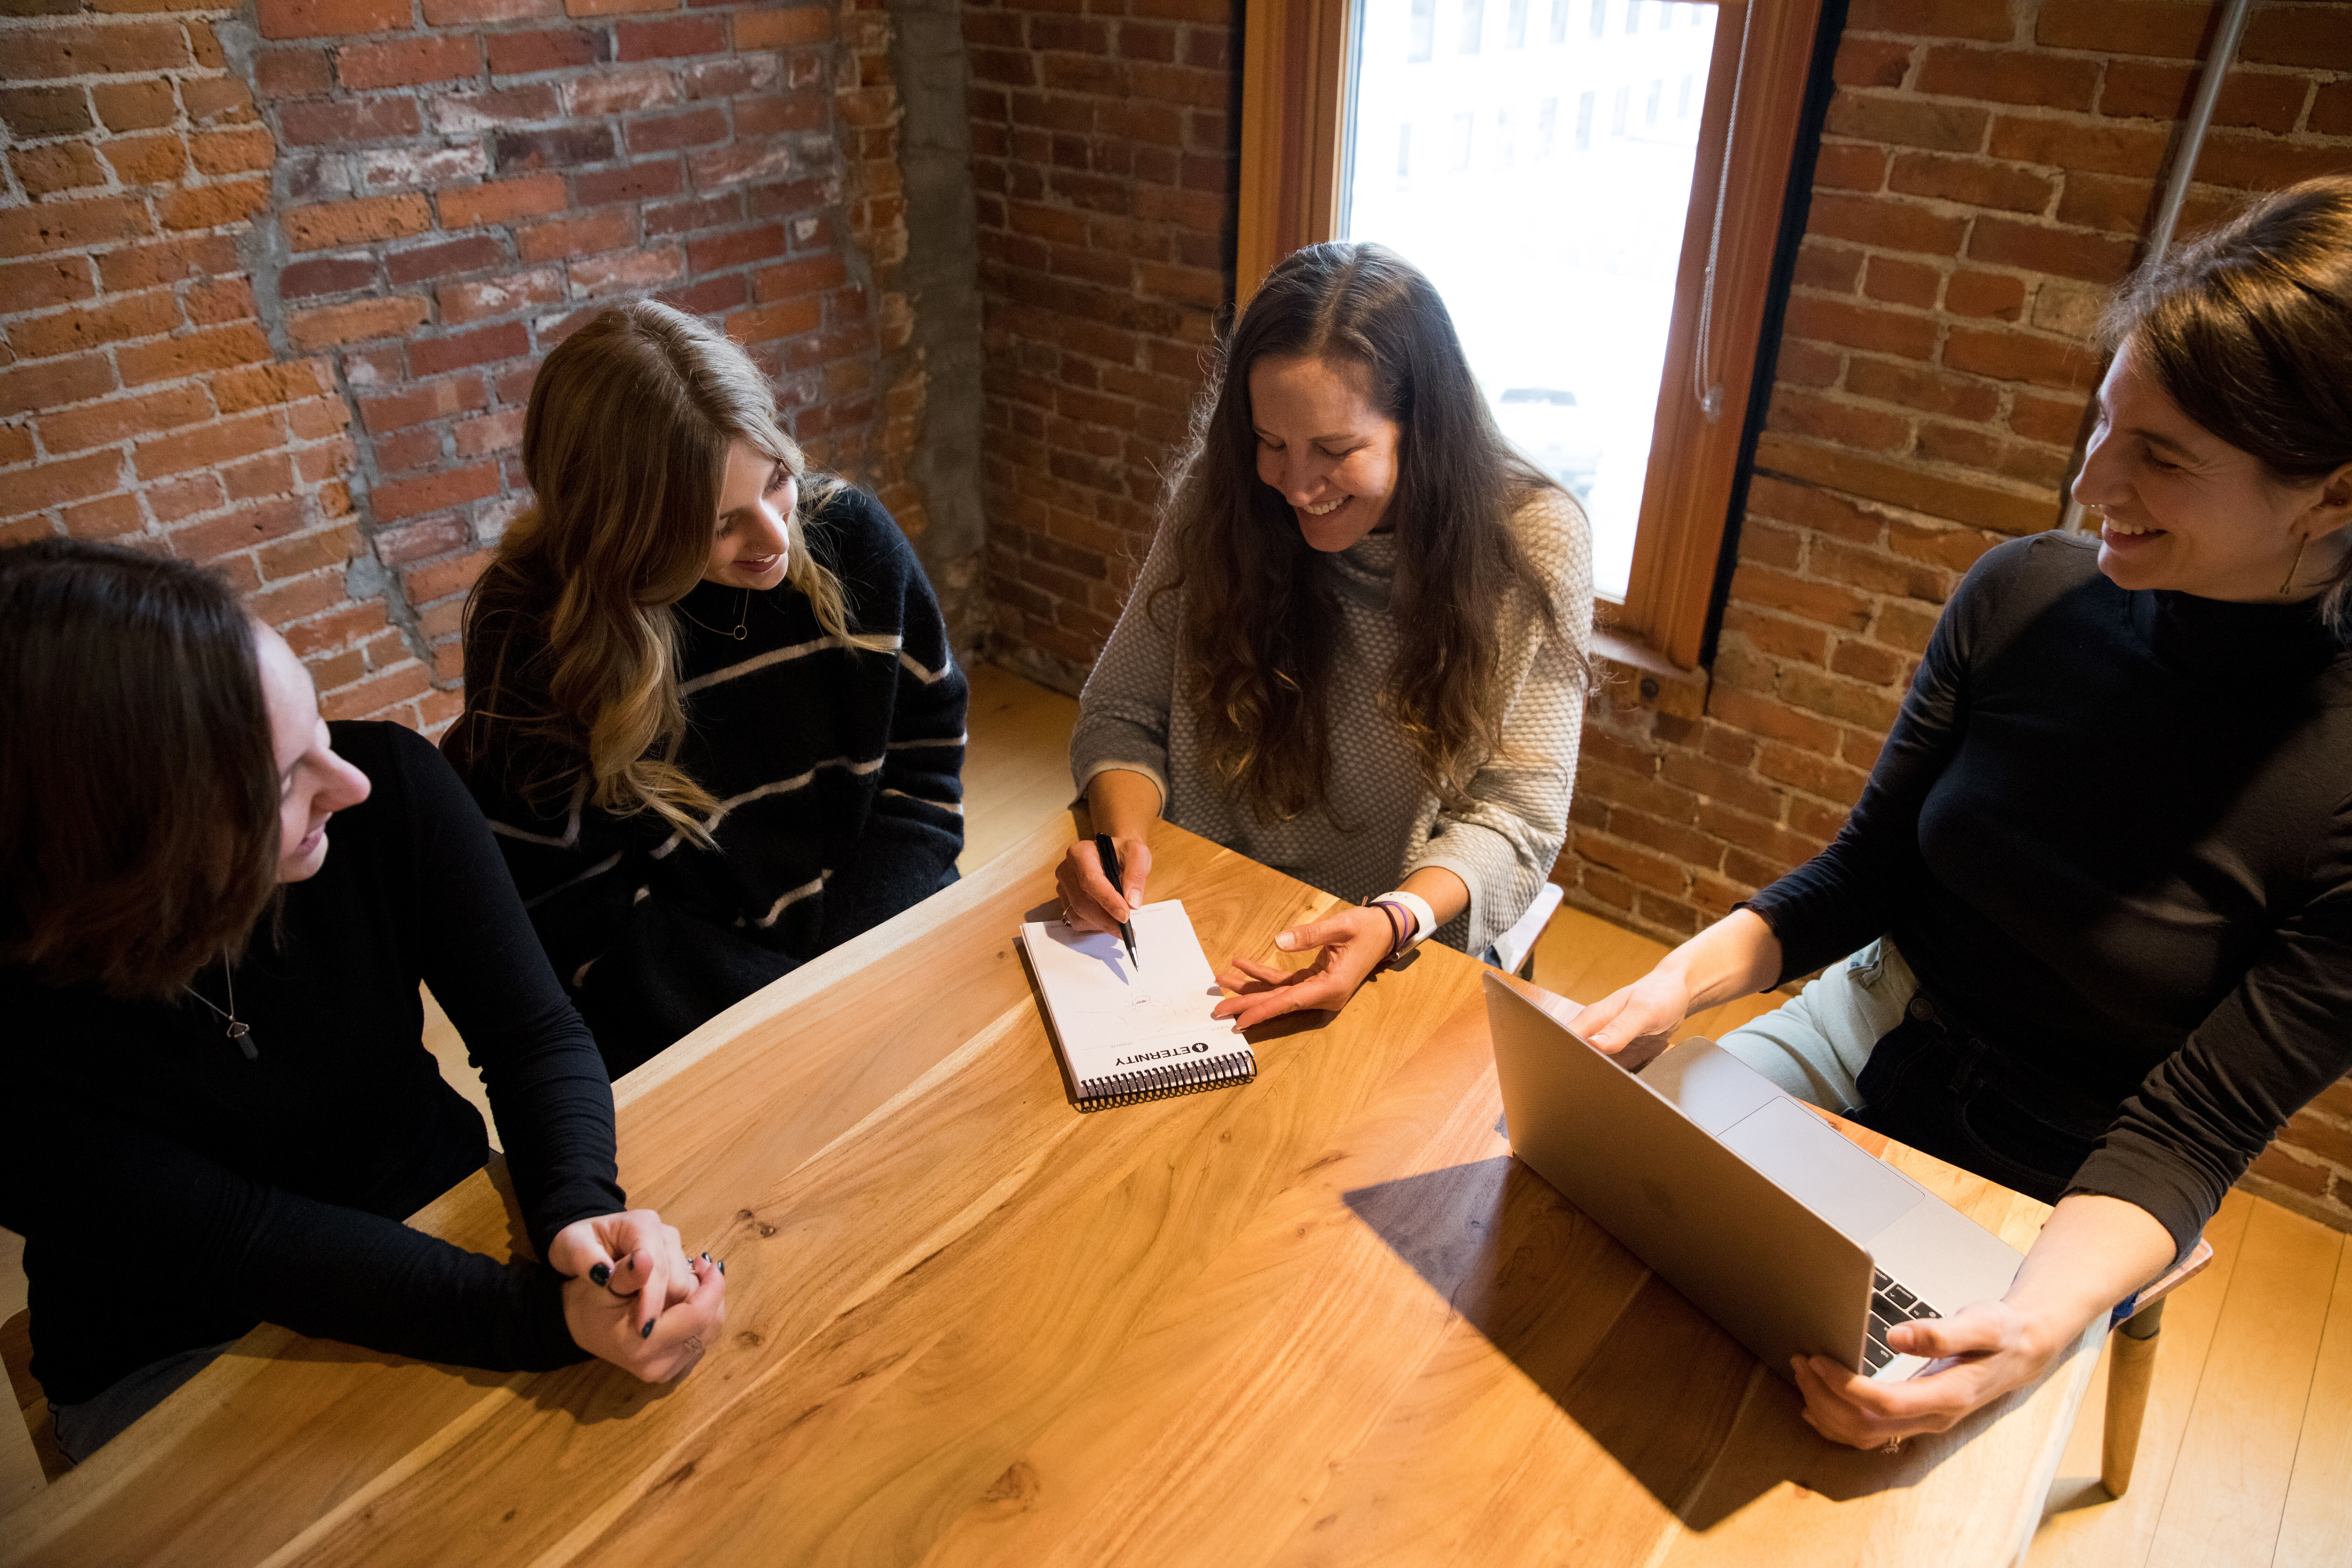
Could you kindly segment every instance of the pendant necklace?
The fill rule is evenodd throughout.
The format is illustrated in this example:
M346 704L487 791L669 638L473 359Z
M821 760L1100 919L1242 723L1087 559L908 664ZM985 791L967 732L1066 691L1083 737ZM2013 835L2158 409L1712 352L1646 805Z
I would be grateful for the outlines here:
M188 993L226 1022L225 1037L236 1042L247 1060L257 1060L257 1048L250 1038L251 1026L236 1018L232 968L224 963L224 979L229 1004L228 1009L225 1011L197 991L192 982L184 986Z
M748 602L750 589L746 586L739 610L738 626L730 632L703 622L684 608L682 600L677 605L678 611L696 625L716 635L728 636L739 641L747 640Z

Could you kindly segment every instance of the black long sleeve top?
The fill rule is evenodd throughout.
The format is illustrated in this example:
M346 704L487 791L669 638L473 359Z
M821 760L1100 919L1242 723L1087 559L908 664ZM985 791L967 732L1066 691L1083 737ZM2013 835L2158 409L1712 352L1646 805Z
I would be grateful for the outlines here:
M26 1236L36 1373L53 1403L77 1403L166 1354L236 1338L265 1320L311 1335L435 1361L503 1371L548 1368L582 1359L563 1322L558 1276L539 1262L495 1260L423 1235L400 1221L485 1163L488 1147L481 1116L444 1081L421 1040L420 980L430 984L486 1077L531 1244L541 1251L572 1220L622 1210L610 1088L592 1039L551 973L478 810L432 745L395 724L351 722L331 726L335 749L372 780L371 797L331 819L329 855L314 878L287 887L275 934L268 916L233 974L236 1018L250 1025L250 1058L202 1000L123 1001L92 986L50 987L24 969L0 971L1 1061L12 1091L8 1134L0 1140L0 1222ZM229 990L218 963L195 977L197 994L225 1007Z
M2136 1203L2166 1226L2185 1254L2233 1183L2292 1113L2352 1067L2352 658L2312 605L2230 604L2168 591L2123 591L2096 569L2095 541L2046 533L1999 546L1971 570L1944 614L1860 802L1832 847L1752 900L1782 943L1786 981L1889 933L1937 1004L2025 1070L2085 1103L2113 1108L2113 1122L2068 1189Z
M951 881L962 842L961 775L968 692L932 589L903 533L874 498L844 486L810 509L809 545L840 579L855 631L887 646L863 648L826 635L806 596L787 584L759 593L703 582L679 602L680 682L690 727L677 761L719 805L708 825L717 848L701 847L651 810L618 816L584 803L577 782L569 801L536 795L542 758L516 744L513 729L467 712L443 742L484 809L557 973L572 990L616 1072L645 1059L706 1019L810 958L906 909ZM468 626L465 654L471 689L494 667L511 672L499 709L530 710L530 662L512 645L536 630L493 616Z

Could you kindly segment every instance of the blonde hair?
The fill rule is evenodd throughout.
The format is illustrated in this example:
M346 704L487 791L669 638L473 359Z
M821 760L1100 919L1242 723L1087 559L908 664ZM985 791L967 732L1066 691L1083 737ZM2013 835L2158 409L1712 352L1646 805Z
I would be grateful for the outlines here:
M492 735L506 731L521 776L509 782L535 805L568 797L621 816L650 809L700 843L709 843L702 823L717 803L676 761L688 725L677 677L677 631L672 606L699 582L709 560L728 452L737 440L755 446L803 481L800 502L784 521L790 546L787 576L829 636L865 648L889 645L853 631L840 583L807 548L808 515L842 487L836 479L808 480L803 453L779 425L772 384L742 349L691 316L649 300L605 309L555 348L536 374L526 414L521 460L536 505L512 524L467 603L467 709L451 735L453 759L468 773L492 753Z

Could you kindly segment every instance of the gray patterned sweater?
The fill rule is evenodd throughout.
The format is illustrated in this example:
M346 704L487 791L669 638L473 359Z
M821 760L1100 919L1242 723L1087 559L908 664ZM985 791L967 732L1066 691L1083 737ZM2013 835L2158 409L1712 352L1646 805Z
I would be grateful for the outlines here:
M1332 656L1328 803L1286 822L1268 824L1232 795L1202 757L1200 726L1190 703L1175 700L1182 588L1152 604L1153 592L1176 575L1167 529L1155 541L1111 638L1085 686L1071 749L1074 780L1082 794L1095 774L1118 768L1147 775L1158 785L1167 820L1356 903L1394 888L1412 871L1434 865L1455 872L1471 892L1467 911L1441 928L1436 939L1477 954L1518 920L1549 874L1562 844L1580 737L1584 666L1593 606L1590 527L1573 498L1550 490L1514 516L1513 530L1552 592L1564 638L1550 638L1531 605L1517 604L1507 612L1498 676L1508 690L1502 737L1512 762L1489 762L1470 782L1471 809L1449 814L1422 785L1409 741L1378 709L1378 691L1399 650L1400 634L1388 606L1398 552L1394 534L1375 534L1324 560L1339 586L1343 625Z

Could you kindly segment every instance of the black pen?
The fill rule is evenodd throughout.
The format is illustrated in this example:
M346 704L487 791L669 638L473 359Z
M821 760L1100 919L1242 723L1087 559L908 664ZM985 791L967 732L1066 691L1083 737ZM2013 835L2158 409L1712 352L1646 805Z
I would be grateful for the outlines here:
M1126 895L1123 868L1112 840L1108 835L1097 834L1095 838L1095 844L1107 876L1123 899ZM1131 965L1139 969L1131 922L1123 921L1118 925L1119 932L1129 954Z

